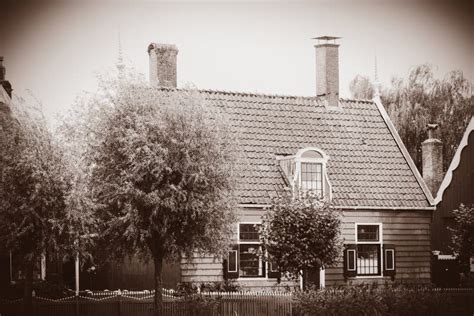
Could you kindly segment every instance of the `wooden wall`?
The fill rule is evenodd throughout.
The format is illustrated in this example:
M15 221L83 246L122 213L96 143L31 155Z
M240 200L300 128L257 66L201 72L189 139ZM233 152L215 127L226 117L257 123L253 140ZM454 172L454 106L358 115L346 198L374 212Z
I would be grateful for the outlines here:
M399 282L426 283L430 283L430 267L431 253L430 232L432 211L372 211L344 211L342 234L346 243L355 243L355 223L382 223L383 237L383 242L389 244L395 245L396 249L396 272L395 281ZM365 278L361 277L351 278L345 280L343 274L343 262L334 267L326 269L326 286L342 284L348 282L352 283L375 282L382 283L391 281L390 277Z
M437 205L437 209L433 214L433 232L432 236L433 246L433 250L440 250L444 254L452 254L449 248L450 240L450 233L446 227L453 225L454 221L452 210L457 209L461 203L468 205L474 203L474 132L471 132L468 138L468 145L462 150L459 165L453 172L451 182L444 192L441 202Z
M430 240L432 211L376 211L369 210L365 211L344 211L342 234L346 243L353 243L355 239L355 223L383 223L383 239L385 243L389 243L396 246L396 274L395 281L417 283L430 283L431 244ZM223 271L221 259L203 256L196 255L192 258L181 260L181 281L186 282L210 282L223 280ZM278 287L274 279L242 280L238 279L235 281L243 287L254 290L277 289ZM342 261L339 265L326 269L326 285L330 286L347 283L344 279ZM259 209L242 209L240 213L241 222L248 222L259 221L263 211ZM357 278L346 280L351 283L372 282L382 283L391 281L390 277L368 278ZM284 282L279 286L297 286L296 284L289 282Z

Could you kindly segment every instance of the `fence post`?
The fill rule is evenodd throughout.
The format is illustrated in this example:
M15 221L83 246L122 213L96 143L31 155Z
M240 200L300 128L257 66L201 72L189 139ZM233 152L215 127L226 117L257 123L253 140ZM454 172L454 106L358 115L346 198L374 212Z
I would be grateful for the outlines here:
M118 316L121 316L122 312L121 314L122 306L122 297L120 289L118 292Z
M80 309L79 305L80 305L79 299L79 295L77 294L76 293L75 300L75 315L78 316L80 315Z

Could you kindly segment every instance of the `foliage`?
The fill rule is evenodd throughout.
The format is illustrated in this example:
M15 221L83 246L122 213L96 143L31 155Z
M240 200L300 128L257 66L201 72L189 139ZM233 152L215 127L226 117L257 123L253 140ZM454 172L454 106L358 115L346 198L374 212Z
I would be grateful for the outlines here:
M352 97L356 99L362 99L369 100L373 98L374 94L374 87L372 83L370 81L368 77L359 75L355 75L357 76L351 81L349 87Z
M433 66L426 64L413 67L407 79L393 78L390 87L383 88L381 92L381 99L402 140L419 170L421 170L421 143L427 138L426 127L427 123L437 123L440 128L439 138L443 141L443 154L444 170L446 170L454 154L470 119L474 114L474 97L472 93L472 85L461 71L451 71L442 79L435 78ZM367 78L360 76L356 76L351 83L351 92L354 98L361 97L366 98L370 97L370 87L372 86Z
M40 297L54 299L58 299L70 296L74 294L74 292L64 286L59 284L41 280L34 280L32 287L35 295ZM12 300L21 298L24 293L24 282L23 280L13 284L0 288L0 298Z
M342 251L342 241L340 235L341 216L340 211L335 209L327 202L318 199L309 194L302 193L297 195L284 194L274 199L264 216L260 230L261 241L269 255L278 265L280 271L288 273L290 277L297 278L302 270L331 265L337 261Z
M65 139L74 148L83 163L96 212L102 223L102 236L105 244L113 245L111 251L120 256L127 254L139 254L143 257L153 257L155 265L155 286L157 299L161 301L161 270L163 260L173 261L183 255L192 256L195 251L203 253L223 254L228 246L234 221L232 192L234 167L233 139L228 129L229 124L221 114L206 106L201 96L194 90L174 90L150 88L139 76L132 73L121 77L117 80L102 80L100 93L80 99L76 112L64 121L62 128Z
M459 255L460 267L461 272L469 273L470 269L470 259L474 254L474 205L466 206L462 204L455 210L453 210L454 220L454 227L448 227L452 235L451 239L452 243L451 250Z
M18 268L25 274L25 303L31 305L31 289L35 267L44 253L62 259L61 255L74 254L78 252L86 253L86 248L77 247L78 243L74 243L79 239L90 240L89 230L92 222L88 212L72 205L75 187L73 176L69 169L63 151L53 137L39 108L27 103L22 99L15 99L6 110L2 112L2 154L0 162L0 252L5 253L12 252L19 263Z
M182 282L178 284L177 293L180 296L185 295L196 294L202 292L236 292L241 289L239 285L232 280L224 280L226 281L197 283L191 282Z
M378 287L374 284L371 285L347 286L336 288L298 292L295 295L295 309L298 315L388 315L393 316L400 315L445 315L451 306L451 300L445 293L433 292L426 288L419 288L399 285Z

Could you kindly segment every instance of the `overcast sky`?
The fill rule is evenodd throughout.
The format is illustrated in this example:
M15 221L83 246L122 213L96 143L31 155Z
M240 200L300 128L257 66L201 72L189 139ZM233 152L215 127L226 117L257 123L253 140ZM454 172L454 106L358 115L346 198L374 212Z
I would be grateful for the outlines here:
M406 76L410 67L427 62L436 65L440 77L450 70L461 69L472 82L474 74L474 22L473 1L445 1L413 0L407 1L372 0L362 1L260 2L235 2L225 1L201 3L197 1L172 3L153 1L38 1L0 1L0 55L4 56L7 75L17 95L24 95L27 88L44 104L46 116L53 118L56 112L72 107L75 96L84 91L93 91L97 83L95 74L113 66L118 58L118 34L120 30L124 59L148 77L148 60L147 47L150 42L176 44L178 48L178 87L192 82L197 88L309 96L315 94L315 56L312 37L324 35L340 36L340 88L342 97L349 97L349 82L357 73L373 77L375 51L378 59L379 76L383 84L387 84L392 76Z

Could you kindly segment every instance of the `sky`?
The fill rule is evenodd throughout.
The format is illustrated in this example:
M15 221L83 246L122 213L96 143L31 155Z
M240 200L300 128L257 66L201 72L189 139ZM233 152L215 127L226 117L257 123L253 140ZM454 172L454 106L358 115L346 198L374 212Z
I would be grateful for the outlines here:
M254 2L215 1L211 2L114 1L110 0L94 1L56 0L16 1L2 0L0 4L0 55L5 57L6 75L18 96L25 96L29 90L42 104L45 114L50 120L74 106L75 97L86 91L94 91L97 86L97 74L106 72L117 63L119 34L125 62L148 77L148 62L147 45L152 42L174 44L178 47L178 88L190 84L203 89L309 96L315 95L315 54L313 37L324 35L340 36L339 45L340 96L350 98L349 83L357 74L374 77L375 59L377 55L378 74L382 85L387 85L393 76L406 77L413 66L428 63L435 65L439 78L451 70L460 69L469 80L474 81L474 1L385 0Z

